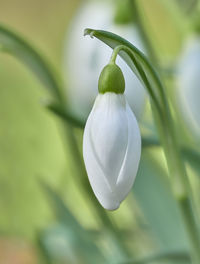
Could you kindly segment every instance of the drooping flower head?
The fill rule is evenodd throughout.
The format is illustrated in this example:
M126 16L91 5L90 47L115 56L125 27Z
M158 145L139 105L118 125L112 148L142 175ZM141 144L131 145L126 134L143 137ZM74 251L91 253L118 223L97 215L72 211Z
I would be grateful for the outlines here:
M129 192L134 182L136 175L140 158L141 150L141 140L140 133L136 118L129 106L124 94L125 84L124 78L120 68L115 63L111 63L104 67L99 79L99 94L96 99L93 107L85 126L83 142L83 156L89 180L95 195L104 208L110 210L114 210L118 208Z

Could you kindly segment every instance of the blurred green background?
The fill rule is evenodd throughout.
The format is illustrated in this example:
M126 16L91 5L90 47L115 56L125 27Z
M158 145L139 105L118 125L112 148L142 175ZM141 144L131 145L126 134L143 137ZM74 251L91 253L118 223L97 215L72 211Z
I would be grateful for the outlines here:
M170 188L165 161L162 150L156 147L144 149L136 182L133 191L117 212L106 212L102 209L95 208L95 197L90 196L74 175L77 171L78 165L72 160L70 150L64 142L64 134L60 119L44 107L49 97L46 90L29 70L12 56L0 52L0 264L56 263L123 263L127 259L135 259L153 254L159 250L167 252L171 250L181 256L176 263L189 263L181 258L187 253L188 245L182 225L182 221ZM49 60L57 71L62 75L64 42L68 26L81 2L77 0L60 0L56 1L38 0L0 0L0 22L21 34ZM148 37L152 45L160 64L164 66L174 62L179 53L184 39L190 29L190 24L185 17L188 3L174 0L140 0L139 4L143 23ZM143 122L149 126L153 127L149 106L147 106ZM74 133L81 150L82 130L76 129ZM144 136L150 132L142 126ZM165 83L172 83L171 79L167 78ZM171 85L167 85L171 97ZM42 182L52 187L43 186ZM160 263L170 263L166 261Z

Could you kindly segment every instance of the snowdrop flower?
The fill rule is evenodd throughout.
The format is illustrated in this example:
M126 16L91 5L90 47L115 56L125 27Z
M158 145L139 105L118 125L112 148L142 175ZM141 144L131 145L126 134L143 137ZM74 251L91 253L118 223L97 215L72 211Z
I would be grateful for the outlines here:
M188 128L199 137L200 129L200 106L199 102L200 94L200 37L195 36L189 39L186 43L183 49L178 65L177 89L178 93L177 99L183 115L182 115L188 125Z
M84 29L89 27L99 29L110 31L120 35L128 40L142 50L144 50L137 30L133 23L121 25L117 25L113 23L114 14L113 13L114 8L110 1L100 1L82 1L84 2L73 19L69 27L64 52L64 68L66 79L68 102L71 111L80 118L86 119L93 105L97 91L97 80L102 68L108 61L112 50L109 47L95 39L92 41L83 37L83 33ZM137 77L133 75L131 71L120 57L118 63L118 64L124 73L126 82L126 93L129 103L138 120L140 118L143 112L145 103L145 91Z
M125 198L133 185L136 175L140 158L141 150L141 140L140 133L136 119L123 93L125 85L124 78L120 68L115 64L109 64L104 67L99 79L99 94L96 99L93 107L85 126L83 142L83 156L89 180L95 195L100 203L105 209L114 210L118 208L120 204Z

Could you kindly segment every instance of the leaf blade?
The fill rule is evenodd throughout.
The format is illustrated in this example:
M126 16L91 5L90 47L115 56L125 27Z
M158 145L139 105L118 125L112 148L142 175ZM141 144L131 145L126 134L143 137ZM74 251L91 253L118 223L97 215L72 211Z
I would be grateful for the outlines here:
M179 251L175 252L165 252L156 254L145 258L136 260L131 260L120 264L146 264L153 263L155 261L163 260L167 260L179 263L191 263L191 260L188 253L184 252L180 252Z
M12 55L18 59L30 69L37 77L45 87L47 87L50 92L54 97L60 101L62 101L61 89L58 83L59 83L49 65L40 54L36 49L35 49L25 40L18 34L15 33L11 30L1 24L0 27L0 51L5 52Z

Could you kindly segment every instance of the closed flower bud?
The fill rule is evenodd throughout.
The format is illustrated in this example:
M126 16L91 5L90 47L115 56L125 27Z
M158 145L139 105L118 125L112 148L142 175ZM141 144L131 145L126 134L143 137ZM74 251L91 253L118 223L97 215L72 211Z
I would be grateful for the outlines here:
M113 91L109 91L111 87L107 87L109 90L99 94L96 99L94 105L86 123L83 141L83 155L87 173L93 190L99 202L105 209L114 210L118 208L120 204L125 198L129 192L134 182L136 175L140 158L141 150L141 138L139 128L135 117L123 93L115 93L113 86ZM99 91L104 83L100 83Z

